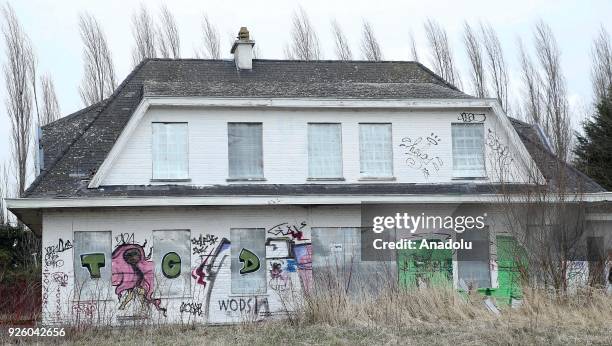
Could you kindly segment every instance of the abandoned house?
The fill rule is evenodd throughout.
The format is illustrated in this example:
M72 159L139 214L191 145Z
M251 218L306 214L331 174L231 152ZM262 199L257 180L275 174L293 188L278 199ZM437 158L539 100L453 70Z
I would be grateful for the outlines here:
M512 191L535 186L549 188L559 182L550 145L540 128L508 117L496 99L481 99L467 95L419 63L408 61L310 61L253 59L253 45L245 29L232 46L233 60L151 59L140 62L109 98L43 127L40 149L41 171L22 197L8 200L9 210L42 238L43 323L108 323L116 325L155 322L227 323L280 316L287 311L286 296L300 296L317 287L317 273L336 270L336 280L348 272L369 282L380 280L399 283L407 289L445 283L459 290L475 289L509 303L521 295L513 249L518 244L503 212L511 205L526 206ZM393 249L391 258L369 262L361 256L370 215L393 216L400 213L433 218L482 217L482 230L460 232L440 226L412 231L399 227L383 232L389 238L471 241L481 245L472 250ZM590 251L609 256L612 228L611 195L585 175L567 165L563 180L586 207L584 237ZM433 257L434 267L421 267L417 254ZM527 206L524 227L534 226Z

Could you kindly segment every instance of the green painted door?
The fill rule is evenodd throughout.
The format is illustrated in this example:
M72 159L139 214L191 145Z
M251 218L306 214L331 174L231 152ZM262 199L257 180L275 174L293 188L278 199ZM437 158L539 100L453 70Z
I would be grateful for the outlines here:
M424 287L452 287L452 250L446 249L404 249L397 251L398 273L398 278L400 285L405 288ZM428 242L439 242L439 239L428 239ZM421 241L417 240L417 248Z
M519 299L522 297L521 280L521 267L525 265L525 255L524 250L512 236L496 236L497 246L498 276L499 288L494 291L493 296L497 297L499 302L504 302L510 304L512 299Z

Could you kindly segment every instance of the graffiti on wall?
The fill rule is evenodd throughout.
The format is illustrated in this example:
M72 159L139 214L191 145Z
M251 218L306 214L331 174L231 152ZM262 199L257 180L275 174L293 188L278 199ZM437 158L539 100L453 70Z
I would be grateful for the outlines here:
M463 112L462 113L461 112L456 120L460 120L465 123L481 123L485 122L486 118L486 114L484 113Z
M134 244L136 243L134 239L134 233L119 233L119 234L115 236L115 241L117 246L125 244Z
M289 274L297 272L297 267L295 259L277 259L270 261L270 266L269 275L270 279L268 284L271 289L277 291L284 291L293 289L291 278Z
M432 152L439 144L443 140L433 132L430 135L424 138L420 137L415 138L407 137L402 138L402 142L399 146L405 149L404 153L406 157L405 162L409 167L419 171L423 174L424 178L428 179L432 173L437 173L443 165L443 160Z
M226 299L220 300L218 301L219 311L226 312L238 312L242 314L252 314L258 316L269 316L270 312L269 303L267 297L246 296L248 297L233 297Z
M44 264L49 267L58 268L63 267L64 261L60 257L60 253L68 250L74 248L70 240L65 240L65 242L62 238L58 238L58 243L51 246L44 247Z
M193 254L204 254L208 252L209 247L213 246L218 242L218 237L214 235L210 234L203 235L201 233L197 238L195 237L190 240L193 246Z
M239 260L242 264L242 268L240 270L240 274L246 274L254 272L260 269L260 261L259 257L251 251L245 248L242 248L239 255Z
M266 259L260 258L246 247L234 256L238 256L241 274L246 274L266 268L267 272L267 285L270 292L278 292L292 290L296 288L306 290L312 286L312 247L307 238L306 221L294 224L284 221L266 229L267 234L273 236L266 239ZM223 282L222 287L215 287L217 276L222 269L229 271L231 250L231 244L230 239L204 235L192 239L192 248L201 247L204 251L197 251L193 254L199 254L201 259L200 264L192 270L192 277L203 291L205 300L201 311L209 318L210 314L221 312L225 314L249 314L259 316L266 316L270 314L269 303L266 296L253 296L243 297L227 296L228 289ZM193 311L192 307L184 305L181 309L185 313ZM213 309L216 303L219 309Z
M222 238L214 249L205 255L201 255L202 261L196 269L192 271L192 278L196 279L197 284L205 286L213 280L216 274L224 262L224 261L231 244L227 238ZM225 256L221 256L221 252L225 254Z
M182 302L179 310L181 314L185 313L190 314L194 316L202 316L203 312L202 307L202 303L200 302Z
M120 301L119 310L123 310L130 304L139 304L139 307L145 307L152 305L159 311L166 315L166 309L160 306L162 300L153 298L154 288L154 263L150 259L151 251L147 257L144 248L146 241L144 245L134 244L123 244L116 247L112 254L112 285L116 287L115 292Z
M90 320L94 318L97 310L97 301L79 301L73 303L72 308L72 314L77 320L86 319Z
M292 239L299 240L305 240L303 231L306 226L307 228L307 223L303 220L299 225L291 224L287 222L282 223L274 226L267 229L267 233L276 236L282 236L289 237L289 235Z
M497 159L501 166L508 166L513 162L513 158L508 145L505 145L495 131L489 128L487 131L486 140L486 144L490 149L492 153Z

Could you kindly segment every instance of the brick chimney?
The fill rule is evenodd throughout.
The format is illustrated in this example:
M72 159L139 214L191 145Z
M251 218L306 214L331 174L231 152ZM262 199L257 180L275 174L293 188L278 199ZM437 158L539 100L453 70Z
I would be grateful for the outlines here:
M241 27L238 34L237 39L232 45L231 52L234 56L235 66L240 70L252 70L253 47L256 41L250 40L249 32L246 27Z

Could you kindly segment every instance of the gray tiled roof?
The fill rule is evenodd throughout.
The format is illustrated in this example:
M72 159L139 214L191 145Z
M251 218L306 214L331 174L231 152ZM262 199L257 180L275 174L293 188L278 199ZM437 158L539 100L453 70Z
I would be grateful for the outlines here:
M422 65L415 62L315 61L253 60L253 71L238 71L231 60L161 59L150 59L140 63L107 100L84 109L44 127L42 143L45 155L45 163L42 171L25 193L25 197L68 197L106 195L112 190L117 194L121 193L121 188L115 188L106 191L87 189L88 180L93 176L109 152L145 93L149 95L180 96L268 97L391 98L472 98L446 82ZM159 189L131 187L129 195L154 193L146 190L164 191ZM425 188L425 183L417 189L424 193L441 193L440 187ZM448 193L453 193L455 188L449 187ZM181 193L189 194L184 187ZM173 188L178 192L181 188Z

